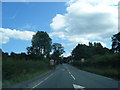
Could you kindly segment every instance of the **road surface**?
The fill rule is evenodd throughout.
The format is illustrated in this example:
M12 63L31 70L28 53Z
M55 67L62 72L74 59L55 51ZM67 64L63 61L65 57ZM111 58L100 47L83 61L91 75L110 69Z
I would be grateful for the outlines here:
M57 66L56 69L50 72L45 75L42 75L44 76L38 78L35 83L28 85L26 85L34 90L36 88L73 88L83 90L87 88L105 88L105 90L108 88L110 89L111 88L116 88L120 87L118 85L118 81L114 80L110 78L105 77L100 75L95 74L80 70L68 64L61 64Z

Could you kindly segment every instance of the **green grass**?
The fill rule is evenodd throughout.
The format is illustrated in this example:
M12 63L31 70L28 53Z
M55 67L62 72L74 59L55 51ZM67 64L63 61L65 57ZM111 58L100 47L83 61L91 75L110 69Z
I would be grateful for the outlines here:
M81 61L76 61L75 63L75 60L72 64L72 65L77 67L83 70L98 74L102 75L115 79L120 80L120 70L119 72L120 64L120 53L107 53L104 55L96 55L91 58L87 59L86 60L84 63L79 62Z
M120 79L119 75L120 77L120 72L119 74L118 70L114 69L102 68L96 68L88 67L90 68L86 67L81 67L83 68L79 68L79 69L83 70L94 73L98 74L109 77L114 79L119 80Z
M9 87L18 83L31 79L34 77L35 77L48 71L49 69L48 63L47 63L42 60L15 60L11 58L6 58L8 59L3 59L2 64L3 71L2 74L3 81L2 82L2 86L5 87Z
M49 70L44 70L46 71L42 71L31 74L25 74L21 75L23 74L13 77L15 78L12 78L8 80L4 80L2 84L3 84L3 87L9 87L16 84L21 83L27 80L31 79L44 73L48 71Z

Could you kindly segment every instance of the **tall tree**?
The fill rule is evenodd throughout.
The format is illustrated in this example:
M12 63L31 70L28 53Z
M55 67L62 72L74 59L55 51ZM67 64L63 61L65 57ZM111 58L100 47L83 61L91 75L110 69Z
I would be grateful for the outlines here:
M38 56L48 56L51 50L51 45L52 41L48 34L46 32L42 31L38 31L34 36L33 34L32 42L32 46L27 48L28 52L28 54L32 54Z
M54 43L52 46L52 48L54 52L58 51L60 55L64 53L64 46L63 48L62 44L58 43Z
M89 42L89 46L92 47L93 46L92 42Z
M73 55L74 60L80 60L82 58L88 58L90 56L88 55L92 53L89 53L89 49L88 46L82 44L78 44L73 50L72 53L72 57Z
M118 33L114 35L113 34L112 41L112 50L115 54L116 53L120 52L120 32Z
M105 50L100 42L94 42L94 46L95 54L97 54L101 55L105 54Z
M58 43L54 43L52 46L53 51L52 58L56 60L58 63L62 61L61 57L63 56L61 56L65 51L64 50L64 46L63 48L62 44Z

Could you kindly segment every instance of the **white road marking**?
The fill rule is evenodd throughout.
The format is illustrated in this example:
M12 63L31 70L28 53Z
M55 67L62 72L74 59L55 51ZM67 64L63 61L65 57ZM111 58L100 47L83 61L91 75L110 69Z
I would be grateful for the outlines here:
M72 72L68 71L72 78L75 80L75 77L70 73Z
M34 88L41 84L42 83L44 82L42 81L33 87L31 88Z
M34 86L31 88L36 88L38 86L46 80L54 74L52 74L47 77L45 79Z
M71 76L75 81L75 78L72 74Z
M46 80L50 77L48 77L43 80Z
M73 84L73 86L75 89L79 89L84 90L83 88L86 88L84 87L79 85Z

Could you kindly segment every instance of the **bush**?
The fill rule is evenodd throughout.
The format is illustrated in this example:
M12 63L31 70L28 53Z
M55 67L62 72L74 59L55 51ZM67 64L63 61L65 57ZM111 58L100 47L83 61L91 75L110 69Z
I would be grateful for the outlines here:
M3 59L2 64L2 72L3 70L2 74L2 78L3 82L8 83L12 80L13 83L13 79L15 83L15 79L20 82L20 81L25 80L29 78L30 79L29 77L34 76L34 74L40 72L40 73L43 72L47 71L49 69L48 64L46 59L46 61L36 60L22 60L18 59L20 60L15 60L11 58L6 58L8 59ZM25 78L22 78L23 77Z
M108 54L102 55L98 55L94 56L91 58L90 58L84 62L76 61L75 60L72 64L77 67L84 70L100 74L107 76L114 77L112 78L120 79L119 75L120 77L119 67L120 69L120 53L110 53Z
M102 68L106 67L113 68L117 68L115 69L119 68L120 60L120 54L119 53L117 54L106 54L102 56L95 56L91 58L88 62L92 64L91 65L98 67L104 67Z

